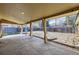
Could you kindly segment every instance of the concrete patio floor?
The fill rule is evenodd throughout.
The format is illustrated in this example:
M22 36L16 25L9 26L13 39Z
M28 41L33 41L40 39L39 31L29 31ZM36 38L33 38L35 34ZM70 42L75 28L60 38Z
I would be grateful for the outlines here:
M70 46L74 46L74 43L73 40L75 39L75 34L74 33L61 33L61 32L47 32L47 37L49 40L52 40L56 42L58 42L63 44L65 44ZM44 34L43 31L33 31L32 35L34 35L43 38ZM55 40L54 38L56 38ZM78 47L78 45L76 45ZM54 39L54 40L53 39Z
M73 49L69 47L58 44L57 43L49 42L46 44L44 44L43 40L39 38L33 37L34 36L31 37L26 34L19 34L15 35L3 36L3 38L0 38L0 55L75 55L79 54L79 51L75 49Z

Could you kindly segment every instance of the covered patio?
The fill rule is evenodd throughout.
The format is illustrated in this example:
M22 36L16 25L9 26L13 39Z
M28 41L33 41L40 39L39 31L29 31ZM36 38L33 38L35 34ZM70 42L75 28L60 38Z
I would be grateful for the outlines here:
M64 55L79 54L79 4L75 3L77 4L46 4L48 3L44 4L34 4L28 3L30 4L0 4L0 52L1 56L3 54L15 54L13 55L17 54L24 55L22 54L29 55L53 55L51 54L56 55ZM58 30L52 29L54 30L49 32L47 29L47 20L50 20L50 18L54 19L66 16L67 18L67 16L71 16L72 15L76 15L74 19L75 19L74 28L76 28L71 31L71 28L68 28L66 31L65 29L63 33L60 32L62 31L58 29ZM2 26L3 22L5 24L15 24L19 26L20 30L19 34L16 34L4 36L3 25ZM41 23L41 30L39 31L33 31L33 23L38 21L41 21L42 25ZM26 26L28 23L29 25L30 31L24 32L23 32L24 30L24 26L23 28L24 24ZM67 33L67 30L68 30L73 33ZM68 25L70 24L64 24L65 26L69 27ZM57 28L58 25L55 24ZM60 31L58 32L53 32L55 31ZM64 21L66 22L68 23L68 21Z

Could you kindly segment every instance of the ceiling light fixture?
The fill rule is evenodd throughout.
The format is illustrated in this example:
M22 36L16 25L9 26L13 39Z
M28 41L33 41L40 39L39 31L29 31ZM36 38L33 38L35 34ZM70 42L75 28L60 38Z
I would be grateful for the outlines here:
M24 15L24 12L21 12L22 15Z

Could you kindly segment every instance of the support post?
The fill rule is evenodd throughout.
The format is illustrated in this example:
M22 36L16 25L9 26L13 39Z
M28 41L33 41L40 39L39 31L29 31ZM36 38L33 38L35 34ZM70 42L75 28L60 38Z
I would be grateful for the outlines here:
M23 25L20 25L20 34L24 33L23 32Z
M74 23L78 26L76 26L76 30L75 32L79 37L79 10L78 13L76 17L76 23Z
M47 37L46 33L47 35L46 28L46 19L42 19L43 30L44 34L44 42L46 45L47 41Z
M79 11L76 17L76 21L75 26L76 24L75 33L75 38L73 40L73 44L74 46L79 44Z
M0 22L0 38L2 38L2 26Z
M32 36L32 22L30 22L30 36Z

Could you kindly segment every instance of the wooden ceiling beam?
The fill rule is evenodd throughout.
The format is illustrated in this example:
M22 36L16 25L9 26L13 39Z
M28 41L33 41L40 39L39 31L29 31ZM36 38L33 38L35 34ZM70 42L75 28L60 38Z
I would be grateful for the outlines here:
M10 21L4 19L0 19L0 23L4 23L13 24L18 24L18 23Z

